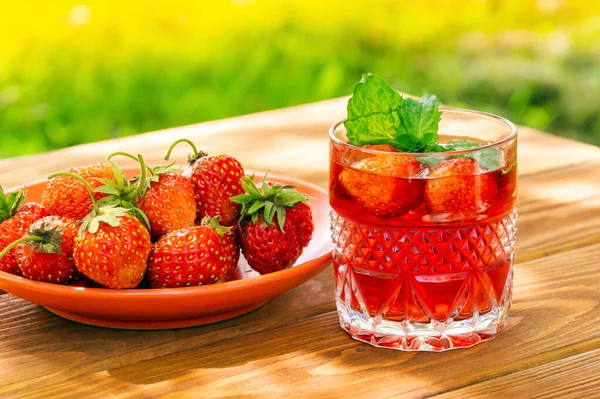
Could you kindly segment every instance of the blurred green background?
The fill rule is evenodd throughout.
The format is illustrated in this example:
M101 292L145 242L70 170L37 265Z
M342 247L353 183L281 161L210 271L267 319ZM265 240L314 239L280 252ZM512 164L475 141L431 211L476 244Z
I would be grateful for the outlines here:
M272 0L133 2L108 0L95 2L45 1L4 2L0 11L0 158L4 158L116 137L309 102L349 94L362 73L368 71L381 75L400 90L419 95L424 90L434 93L447 104L496 112L518 123L595 144L600 144L600 2L556 0L520 1L325 1L278 1Z

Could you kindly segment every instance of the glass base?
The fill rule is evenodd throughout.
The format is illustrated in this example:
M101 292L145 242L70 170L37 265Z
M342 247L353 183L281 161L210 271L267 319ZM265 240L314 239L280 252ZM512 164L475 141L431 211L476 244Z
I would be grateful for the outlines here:
M331 211L333 251L337 307L341 325L353 338L381 347L410 351L439 351L470 346L491 339L504 328L511 301L513 280L514 246L517 212L513 210L502 218L488 221L480 221L468 226L456 227L448 226L413 228L375 227L358 223Z
M509 301L505 302L502 306L482 315L476 314L467 319L457 320L448 319L444 322L414 323L406 321L400 322L385 320L377 320L367 315L349 309L343 301L337 300L337 306L341 327L345 330L355 339L372 345L376 347L395 349L405 351L429 351L436 352L459 348L469 347L494 338L506 325L506 319L510 305Z

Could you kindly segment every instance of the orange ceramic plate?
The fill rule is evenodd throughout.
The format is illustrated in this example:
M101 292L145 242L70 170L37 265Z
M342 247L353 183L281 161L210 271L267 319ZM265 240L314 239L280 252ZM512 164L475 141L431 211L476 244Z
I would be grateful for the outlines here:
M33 281L0 271L0 289L37 304L62 317L75 321L96 326L133 329L162 329L186 327L217 322L249 312L264 304L273 297L289 290L307 281L329 265L332 253L329 232L329 207L326 191L312 184L283 176L269 174L271 180L298 186L298 190L315 198L310 202L315 226L313 238L295 265L288 269L265 275L260 275L252 270L242 256L233 280L225 283L196 287L187 287L167 289L141 289L119 290L58 285ZM47 181L28 184L28 201L40 201L42 192L46 185ZM256 176L263 176L262 172L257 172ZM129 175L135 172L128 170Z

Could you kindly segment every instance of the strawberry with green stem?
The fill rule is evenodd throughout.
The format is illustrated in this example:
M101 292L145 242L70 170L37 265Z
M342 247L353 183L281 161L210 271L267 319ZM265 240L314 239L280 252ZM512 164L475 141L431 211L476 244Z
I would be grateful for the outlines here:
M229 198L244 193L239 180L245 175L244 170L239 162L234 158L227 155L209 156L202 151L198 152L196 147L189 139L181 139L173 142L164 159L169 160L172 150L177 144L184 142L192 146L193 154L188 157L189 166L182 175L189 178L194 188L197 207L197 219L200 220L206 216L220 216L220 223L232 227L236 222L240 214L240 206L228 200Z
M185 228L173 231L160 238L153 246L148 263L147 277L151 288L172 288L212 284L225 281L230 273L230 259L234 256L220 238L230 233L231 227L220 226L217 216L211 220L205 220L202 225Z
M82 178L74 174L66 172L60 172L49 176L50 179L59 176L69 176L81 182L88 192L92 200L92 211L82 221L78 235L75 240L73 254L75 265L81 273L98 283L109 288L116 289L134 288L139 285L144 275L151 244L149 232L137 218L131 216L132 209L106 205L101 207L96 200L91 185Z
M219 223L219 216L213 218L207 217L203 218L201 222L201 226L208 226L218 233L220 242L223 250L223 261L225 269L224 277L224 281L227 281L231 279L237 267L240 255L240 247L235 232L235 230L229 227L225 229Z
M7 197L0 186L0 251L6 250L6 254L0 260L0 271L2 271L17 275L22 275L18 265L14 248L6 249L10 244L23 236L29 228L32 223L47 215L46 209L41 205L36 203L27 203L23 205L25 201L27 192L26 187L19 191L11 192Z
M114 156L126 154L129 158L130 154L119 152L108 155L107 159L112 169L115 180L100 178L93 179L103 185L93 189L96 195L99 193L106 196L98 201L99 206L106 206L121 207L130 210L131 215L135 216L147 229L151 229L147 215L138 207L138 199L145 194L147 178L147 167L141 168L141 172L139 178L130 182L125 176L121 169L111 160ZM140 153L137 157L130 156L141 164L146 166L143 157Z
M246 193L231 198L231 201L242 206L242 215L240 221L238 234L243 254L250 266L261 274L271 273L293 266L311 239L314 228L311 211L307 203L309 197L297 191L291 186L266 182L266 174L260 187L256 186L252 178L245 177L241 183Z
M156 239L171 231L194 225L196 217L196 205L194 189L192 183L186 178L177 173L172 167L174 163L168 165L152 167L143 163L142 159L125 152L115 152L109 158L119 155L128 157L140 163L140 167L145 168L149 176L146 180L145 186L137 200L138 207L148 218L152 238Z
M13 242L0 253L0 259L11 249L15 247L15 254L19 268L23 276L32 280L58 284L69 284L79 280L82 276L74 265L73 256L73 249L75 237L77 235L76 220L68 217L52 216L46 216L33 223L26 234L21 238Z
M51 180L47 185L42 195L42 204L47 210L48 214L52 215L72 217L79 220L86 216L91 210L92 204L85 187L78 180L74 179L68 176L61 176ZM105 162L79 167L66 169L67 172L80 176L94 188L98 187L102 184L99 180L106 181L115 181L114 168L110 164ZM101 192L96 192L95 199L101 199L107 195Z

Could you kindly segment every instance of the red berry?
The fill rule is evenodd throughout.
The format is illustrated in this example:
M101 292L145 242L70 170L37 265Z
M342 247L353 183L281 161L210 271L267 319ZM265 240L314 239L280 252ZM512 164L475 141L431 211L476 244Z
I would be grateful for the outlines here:
M350 167L343 170L338 178L345 191L370 213L379 217L390 217L401 216L420 204L423 199L424 181L415 179L410 181L410 178L415 176L422 171L422 165L413 158L407 155L398 154L382 155L378 154L372 157L363 159L353 163Z
M47 215L46 209L41 205L37 203L26 203L12 216L4 220L0 225L0 251L4 250L8 245L21 238L27 231L32 223ZM8 272L12 274L21 275L22 273L18 266L15 251L16 247L7 252L5 256L0 259L0 271Z
M457 158L444 161L434 167L429 175L425 190L425 201L430 213L447 215L452 218L466 219L471 218L491 207L498 192L496 177L470 158Z
M200 153L199 157L192 161L191 166L183 173L193 182L197 207L197 218L201 219L207 216L211 217L220 216L220 223L227 226L234 225L240 214L240 206L232 202L228 199L244 192L239 180L245 175L244 170L239 162L231 156L226 155L210 156Z
M285 269L293 266L311 239L314 228L310 207L306 203L307 197L292 188L277 184L262 184L258 188L249 177L244 182L245 194L234 197L232 201L243 205L243 212L238 234L240 240L242 251L249 265L261 274L266 274Z
M49 181L47 186L42 195L42 203L50 215L54 215L71 217L79 220L83 218L90 212L92 205L91 198L83 184L72 177L66 176L57 176ZM100 178L115 181L113 170L109 163L100 163L82 167L71 168L66 171L80 176L92 186L93 190L103 184L96 180L96 178ZM106 194L95 193L95 199L105 198Z
M153 246L149 257L147 275L151 288L168 288L205 285L223 281L227 273L227 269L224 262L224 251L218 233L209 226L194 226L170 232L159 239Z
M194 187L188 179L174 172L168 172L159 176L157 182L152 182L144 197L139 202L139 207L146 215L150 223L151 235L156 239L171 231L186 227L194 226L197 211L194 191Z
M133 288L138 286L144 275L146 268L146 264L151 247L150 235L144 226L136 219L130 216L120 216L118 226L112 226L103 222L99 223L97 231L93 232L86 228L75 240L74 251L74 258L77 269L87 277L104 286L115 289Z
M56 216L47 216L33 223L26 236L41 238L43 241L26 241L16 246L16 254L18 265L24 276L33 280L61 284L69 284L80 279L82 276L75 266L73 259L73 251L74 241L77 234L76 219Z

